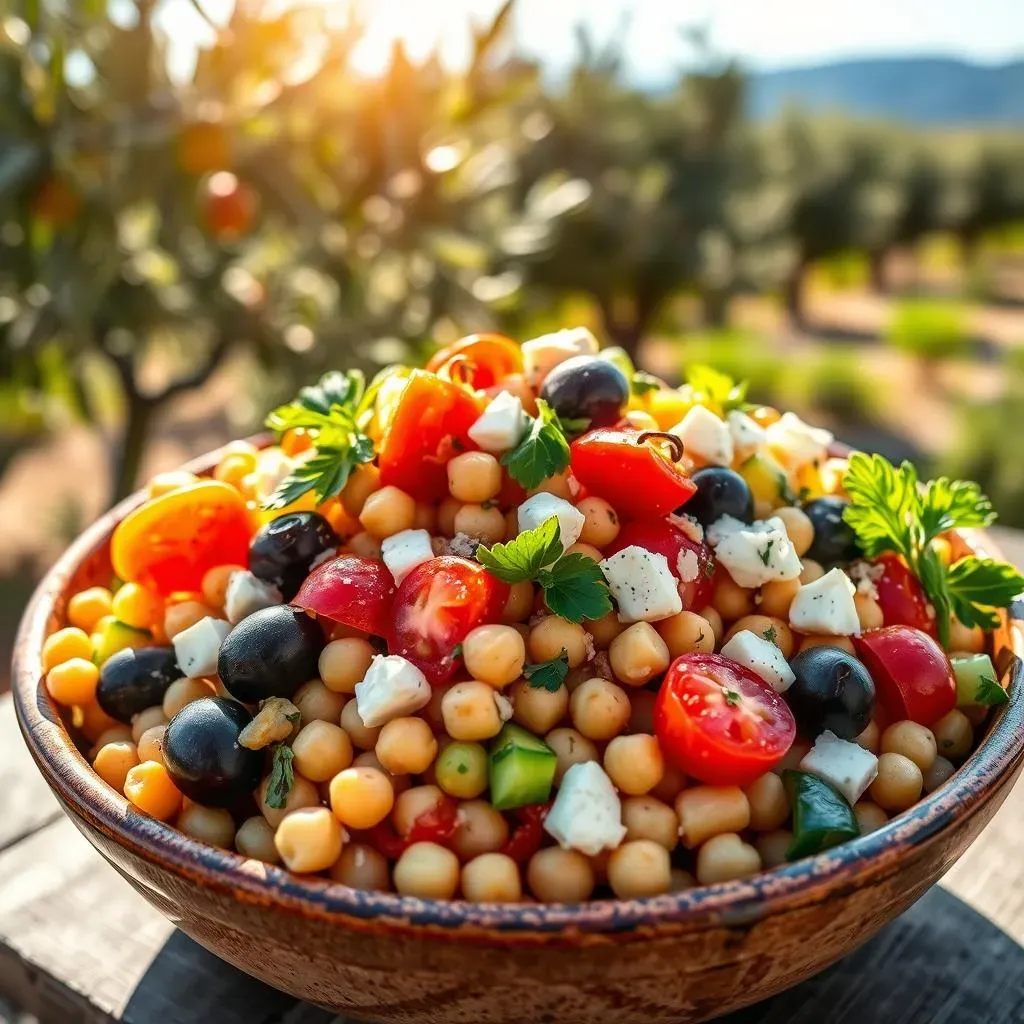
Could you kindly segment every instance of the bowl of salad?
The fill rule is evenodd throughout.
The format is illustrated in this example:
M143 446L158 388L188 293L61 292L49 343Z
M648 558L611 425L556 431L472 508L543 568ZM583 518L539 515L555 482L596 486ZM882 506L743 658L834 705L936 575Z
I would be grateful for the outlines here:
M390 1021L701 1021L766 997L833 963L909 906L961 855L1002 803L1024 758L1018 597L1024 580L982 533L995 514L976 484L918 478L913 466L847 450L793 413L748 403L744 385L700 366L677 389L643 372L580 327L518 343L497 335L473 335L436 353L424 370L393 365L368 382L359 372L332 372L268 415L268 436L233 443L177 472L161 475L82 534L44 580L26 612L16 647L14 693L19 722L35 762L77 827L137 890L207 948L272 985L360 1019Z

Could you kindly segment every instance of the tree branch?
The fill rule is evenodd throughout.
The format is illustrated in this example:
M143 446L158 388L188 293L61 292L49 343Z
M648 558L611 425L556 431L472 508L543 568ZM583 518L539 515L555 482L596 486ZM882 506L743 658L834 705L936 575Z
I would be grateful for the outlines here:
M205 362L194 371L170 383L160 391L149 397L154 404L161 404L183 393L203 385L222 364L230 350L232 341L227 334L222 332L210 352Z
M216 23L205 9L199 0L190 0L191 6L208 26L219 36L221 29Z

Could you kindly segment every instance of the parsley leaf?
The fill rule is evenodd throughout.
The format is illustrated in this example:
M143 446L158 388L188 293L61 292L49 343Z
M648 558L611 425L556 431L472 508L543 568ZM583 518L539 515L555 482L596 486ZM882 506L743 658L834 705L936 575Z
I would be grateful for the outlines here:
M293 756L292 748L284 744L278 744L274 749L272 766L267 786L266 797L267 806L277 809L281 809L285 807L294 783Z
M777 644L777 631L774 626L770 626L762 632L763 639L770 643Z
M765 567L769 566L771 558L771 551L775 542L774 539L769 539L764 549L758 552L759 557Z
M570 465L570 454L567 433L580 432L587 425L586 421L575 420L562 422L547 403L539 399L537 403L538 413L526 434L516 447L504 455L501 461L511 475L519 484L528 489L538 486L546 479L562 472Z
M741 697L740 693L726 688L723 692L727 705L731 706L735 706L739 705L741 701Z
M633 396L642 396L650 392L661 390L663 386L663 382L658 378L650 374L643 371L636 371L631 375L630 382L630 389Z
M726 374L706 365L694 365L687 370L685 388L694 402L711 406L722 415L730 411L737 410L745 411L755 407L746 401L748 382L744 381L738 383Z
M478 546L475 557L492 575L506 583L512 584L535 579L543 568L555 562L563 554L558 519L552 516L535 529L524 531L512 540L505 543L497 543L490 547Z
M988 498L982 493L977 483L965 481L952 481L943 477L928 482L921 498L921 523L926 536L934 537L955 527L966 528L989 526L995 519L996 515Z
M844 479L844 488L852 501L844 512L844 519L856 532L858 545L869 559L887 551L895 551L909 558L911 545L910 524L918 510L917 478L916 471L910 463L904 462L898 470L881 456L857 452L851 455Z
M538 574L537 578L543 589L546 603L553 613L577 624L585 619L597 619L613 610L609 590L599 566L595 560L579 552L558 559L550 569L542 569Z
M524 665L523 674L532 688L544 689L552 693L558 691L567 675L569 669L567 651L563 648L559 656L544 662L533 664L528 663Z
M1009 697L1005 689L992 677L985 675L980 675L975 695L975 703L981 706L990 707L1008 703Z
M1024 584L1020 574L1013 566L992 560L970 556L959 560L946 568L945 581L953 611L961 622L969 626L977 625L991 629L999 623L994 609L1007 607L1021 591Z

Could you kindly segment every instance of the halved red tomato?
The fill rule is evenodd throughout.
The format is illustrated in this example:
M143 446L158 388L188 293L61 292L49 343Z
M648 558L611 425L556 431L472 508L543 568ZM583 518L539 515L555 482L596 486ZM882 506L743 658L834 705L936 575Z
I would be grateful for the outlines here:
M291 603L295 606L324 618L374 635L386 636L390 628L392 605L396 591L392 575L382 562L349 554L343 554L316 567L306 579Z
M457 374L462 373L462 379L476 389L487 389L511 374L522 372L523 366L522 354L518 344L505 336L492 333L468 335L435 353L427 363L426 369L445 377L458 379ZM461 364L460 370L455 369L456 364Z
M609 556L627 547L636 545L664 556L667 560L671 571L677 577L684 610L697 611L705 607L711 599L714 588L714 576L715 563L711 550L706 544L695 541L678 526L666 519L643 519L625 523L614 541L606 548L605 555Z
M684 504L696 492L696 487L688 476L656 447L644 439L644 434L634 429L596 429L576 439L571 446L571 467L574 475L590 494L599 496L610 502L623 518L658 518L674 511Z
M894 553L886 552L876 558L874 564L884 566L884 571L874 582L885 626L906 625L926 632L934 636L936 632L936 621L921 583L899 556Z
M410 376L384 434L378 459L382 484L395 486L419 500L426 502L439 501L448 494L447 462L463 451L476 449L467 432L482 412L483 402L465 388L427 372L416 370Z
M685 773L708 784L746 786L779 763L794 741L796 730L795 718L783 698L750 670L719 654L686 654L673 661L659 691L655 706L655 732L664 755Z
M482 624L499 621L509 593L508 585L494 578L476 563L454 556L442 556L421 564L411 571L399 587L395 600L389 639L389 652L405 657L419 668L433 685L443 683L453 675L459 662L453 651L472 629Z
M919 629L903 625L892 625L869 631L853 639L858 656L864 662L874 681L879 701L893 721L911 720L927 726L932 724L953 709L956 703L956 684L950 661L935 639Z
M407 835L401 835L391 820L386 819L369 830L368 836L375 847L391 860L397 860L410 845L419 842L430 842L446 846L457 828L458 804L456 800L443 793L437 803L423 812L414 819Z
M543 803L523 806L512 810L508 815L514 823L513 831L499 851L514 860L517 864L525 865L541 846L544 837L543 823L551 807L551 803Z

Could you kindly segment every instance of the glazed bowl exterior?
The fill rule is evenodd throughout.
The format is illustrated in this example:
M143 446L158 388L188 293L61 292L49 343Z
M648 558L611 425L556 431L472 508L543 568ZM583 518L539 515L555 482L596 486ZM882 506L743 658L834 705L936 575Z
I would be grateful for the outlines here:
M876 832L814 857L744 880L641 900L606 900L577 905L506 905L435 901L356 891L320 878L303 877L205 845L139 812L94 774L42 684L42 642L63 623L67 599L83 587L110 580L109 539L115 524L144 499L140 492L114 509L81 535L42 581L25 614L16 643L13 681L15 706L24 738L39 769L74 824L131 885L191 937L225 960L287 993L359 1019L412 1024L517 1024L521 1022L674 1024L701 1021L763 999L821 970L862 943L923 895L963 853L996 812L1021 770L1024 753L1021 636L1011 610L996 634L996 664L1009 682L1011 700L997 712L980 746L947 783ZM963 535L964 547L997 555L982 533ZM216 465L216 452L187 467L201 473Z

